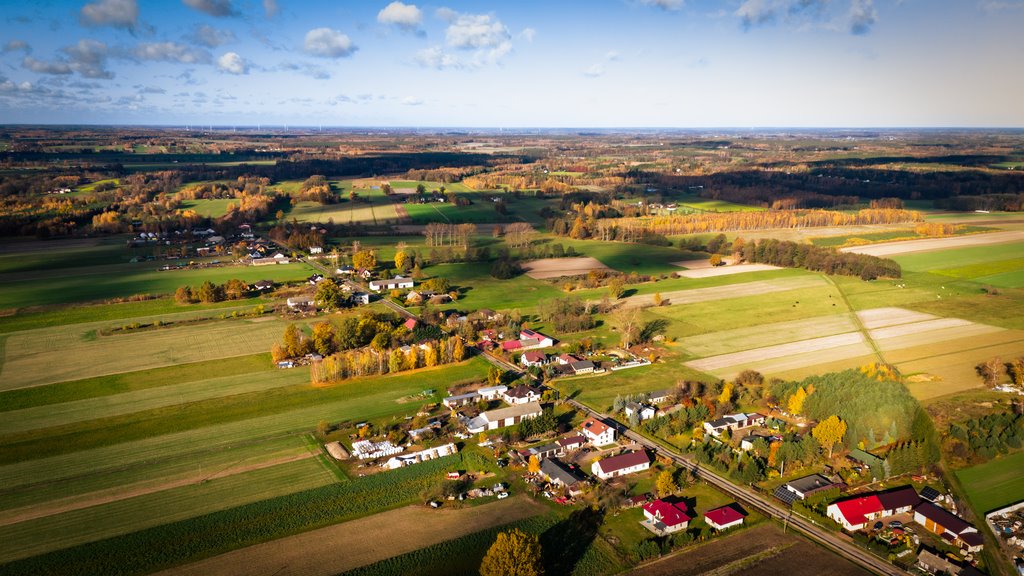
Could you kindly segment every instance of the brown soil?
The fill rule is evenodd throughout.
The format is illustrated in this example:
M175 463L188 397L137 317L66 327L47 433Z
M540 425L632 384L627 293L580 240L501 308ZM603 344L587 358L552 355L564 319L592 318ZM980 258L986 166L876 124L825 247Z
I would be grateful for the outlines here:
M522 264L527 276L536 279L546 279L567 276L573 276L585 274L593 270L604 270L609 268L596 259L589 257L574 257L572 258L554 258L533 260Z
M395 556L496 526L535 516L546 510L542 505L524 496L516 497L466 509L431 509L421 505L411 506L237 550L218 556L158 573L158 576L196 575L241 576L275 575L330 576Z

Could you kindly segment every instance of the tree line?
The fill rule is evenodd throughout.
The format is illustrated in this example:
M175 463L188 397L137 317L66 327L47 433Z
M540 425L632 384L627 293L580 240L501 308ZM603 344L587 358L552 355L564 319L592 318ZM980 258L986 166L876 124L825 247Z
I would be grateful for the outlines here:
M356 377L394 373L425 367L431 367L460 362L466 358L466 347L461 337L453 336L409 346L406 351L398 348L382 351L369 347L332 354L313 364L311 368L311 378L314 383L325 383Z
M901 266L893 260L864 254L841 252L831 247L824 247L774 239L765 239L744 243L741 253L743 260L752 263L761 263L784 267L794 267L831 274L861 277L864 281L879 278L900 278L902 274Z

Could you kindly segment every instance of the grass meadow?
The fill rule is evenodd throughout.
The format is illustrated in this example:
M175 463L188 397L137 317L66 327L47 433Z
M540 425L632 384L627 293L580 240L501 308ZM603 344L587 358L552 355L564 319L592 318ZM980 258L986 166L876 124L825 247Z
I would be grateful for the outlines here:
M1024 451L1006 456L1000 456L986 463L957 471L956 474L967 492L968 497L977 512L983 514L1024 499L1024 476L1021 472L1024 468Z

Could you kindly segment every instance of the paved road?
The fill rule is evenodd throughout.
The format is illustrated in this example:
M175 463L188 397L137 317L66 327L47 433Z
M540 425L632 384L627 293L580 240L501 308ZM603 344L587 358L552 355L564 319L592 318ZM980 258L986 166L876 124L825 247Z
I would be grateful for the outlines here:
M616 425L619 432L629 439L638 443L657 454L668 458L677 464L696 473L699 478L732 496L739 502L768 516L781 520L819 544L842 557L854 562L874 573L889 576L907 576L906 572L858 547L843 535L824 529L793 513L790 509L764 497L734 484L730 481L682 456L655 443L621 425ZM566 400L573 406L601 419L609 420L606 416L574 400Z

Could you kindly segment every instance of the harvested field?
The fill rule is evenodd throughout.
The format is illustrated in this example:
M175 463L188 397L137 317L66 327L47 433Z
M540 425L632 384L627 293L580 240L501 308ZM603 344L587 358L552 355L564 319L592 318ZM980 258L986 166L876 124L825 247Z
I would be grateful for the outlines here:
M525 262L523 266L527 276L536 279L545 279L579 275L585 274L592 270L605 270L609 268L598 260L591 257L575 257L573 258L556 258L542 259Z
M798 320L759 325L715 332L712 339L703 334L679 339L678 343L690 354L701 357L725 354L802 340L857 331L850 315L842 314Z
M545 511L543 506L524 496L459 510L447 509L434 510L421 506L411 506L377 514L364 518L257 545L158 573L163 576L216 574L220 576L251 575L285 576L290 574L308 576L331 576L385 559L489 528L535 516ZM353 545L353 535L358 535L358 545Z
M755 573L767 575L784 574L796 576L826 574L834 574L838 576L865 576L869 573L846 561L794 535L785 535L777 525L765 523L683 551L641 566L628 574L632 576L695 576L705 574Z
M878 308L861 311L856 313L866 329L871 329L936 319L938 317L933 315L894 307L888 307L884 308Z
M929 239L882 243L873 245L849 247L841 249L842 252L849 252L883 257L920 252L924 252L964 247L1024 241L1024 231L1006 231L992 233Z
M699 360L687 362L686 365L699 370L713 372L733 366L763 362L769 360L811 352L823 352L833 349L862 344L864 339L862 334L858 332L842 334L800 341L710 357ZM817 355L824 361L840 359L831 354L826 353Z
M818 276L808 276L734 284L715 287L673 291L661 293L663 300L669 305L687 304L752 296L827 285L827 281L823 278ZM653 295L638 295L624 299L626 306L633 307L653 305Z
M764 271L780 269L778 267L765 264L740 264L736 265L731 265L715 267L710 267L698 269L690 269L675 273L676 275L689 278L703 278Z

